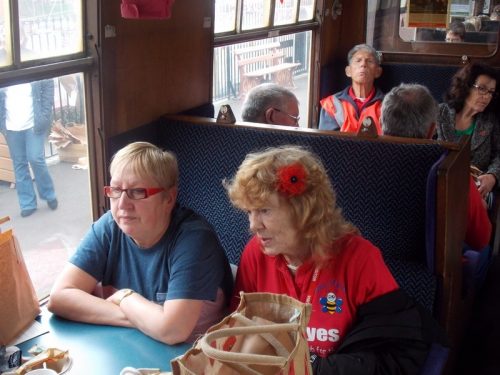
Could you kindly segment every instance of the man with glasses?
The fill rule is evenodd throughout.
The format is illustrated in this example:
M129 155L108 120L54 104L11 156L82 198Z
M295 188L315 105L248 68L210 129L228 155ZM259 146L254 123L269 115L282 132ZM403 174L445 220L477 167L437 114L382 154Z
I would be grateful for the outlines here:
M382 70L380 63L380 57L377 51L372 47L366 44L360 44L352 48L348 54L348 65L345 69L345 73L352 81L351 85L339 92L324 98L320 101L321 109L319 123L319 129L326 130L339 130L345 132L352 132L357 133L363 123L363 121L369 117L374 121L378 134L381 134L380 121L379 122L381 104L383 97L383 93L374 86L375 79L381 76Z
M95 324L134 327L157 340L169 344L194 340L224 316L226 306L232 291L232 273L224 251L212 226L203 218L191 210L177 204L178 169L175 155L146 142L135 142L118 151L113 158L110 167L111 181L104 189L104 193L110 200L111 209L93 224L53 287L48 306L49 310L67 319Z
M298 100L294 94L289 90L283 87L273 83L264 83L253 88L248 94L243 105L242 112L242 120L246 122L253 122L277 125L293 126L295 127L299 126L299 105Z

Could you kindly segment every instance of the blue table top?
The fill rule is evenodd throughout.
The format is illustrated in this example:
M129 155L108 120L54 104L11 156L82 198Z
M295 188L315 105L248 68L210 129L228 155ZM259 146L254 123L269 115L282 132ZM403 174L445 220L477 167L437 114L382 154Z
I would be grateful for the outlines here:
M77 375L118 375L123 368L129 366L137 368L159 368L163 371L170 371L170 360L175 357L184 353L190 348L191 344L167 345L159 342L145 335L137 329L79 323L66 320L53 315L44 308L41 317L41 322L50 332L18 345L22 350L24 355L28 355L28 350L36 344L44 348L54 347L63 350L68 350L72 361L72 367L64 374Z

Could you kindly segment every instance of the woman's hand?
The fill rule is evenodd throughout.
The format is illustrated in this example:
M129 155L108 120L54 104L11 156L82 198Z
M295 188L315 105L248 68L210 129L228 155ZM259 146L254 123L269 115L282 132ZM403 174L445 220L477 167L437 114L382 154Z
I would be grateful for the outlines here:
M95 278L69 262L53 286L49 300L48 309L55 314L70 320L88 323L129 327L133 326L129 321L121 309L116 304L91 294L95 291L103 295ZM105 289L111 290L111 288L105 287ZM116 298L121 297L117 294ZM114 295L120 292L119 291L113 294Z
M492 174L484 174L477 177L480 183L478 189L480 193L483 198L484 199L489 192L492 191L496 183L496 179L494 175Z

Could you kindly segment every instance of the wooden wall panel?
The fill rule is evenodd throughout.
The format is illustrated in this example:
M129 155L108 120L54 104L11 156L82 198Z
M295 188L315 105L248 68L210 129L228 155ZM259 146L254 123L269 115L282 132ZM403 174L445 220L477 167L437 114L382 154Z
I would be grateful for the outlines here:
M332 14L332 10L333 0L325 0L325 14L322 26L321 45L321 66L337 63L343 64L346 60L348 51L355 45L360 43L364 43L365 37L366 0L360 0L342 1L342 14L333 19Z
M147 123L166 113L174 113L209 102L211 97L212 51L212 25L203 25L206 17L210 18L212 14L212 1L198 0L179 0L174 3L172 17L168 20L127 20L120 17L120 0L107 0L101 2L101 43L102 119L108 137ZM114 28L117 36L111 37L105 35L106 25Z

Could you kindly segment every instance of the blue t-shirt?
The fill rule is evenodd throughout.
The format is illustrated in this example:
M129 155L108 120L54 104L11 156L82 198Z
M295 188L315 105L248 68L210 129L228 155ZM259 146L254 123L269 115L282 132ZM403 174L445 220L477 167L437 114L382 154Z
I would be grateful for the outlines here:
M138 247L132 239L121 231L109 211L94 223L69 261L92 276L104 286L110 285L118 289L131 288L149 300L162 304L165 300L178 299L211 300L215 301L218 287L222 289L228 302L232 287L232 276L228 260L214 230L208 222L190 209L176 205L172 213L172 219L166 232L158 243L151 248L145 249Z

